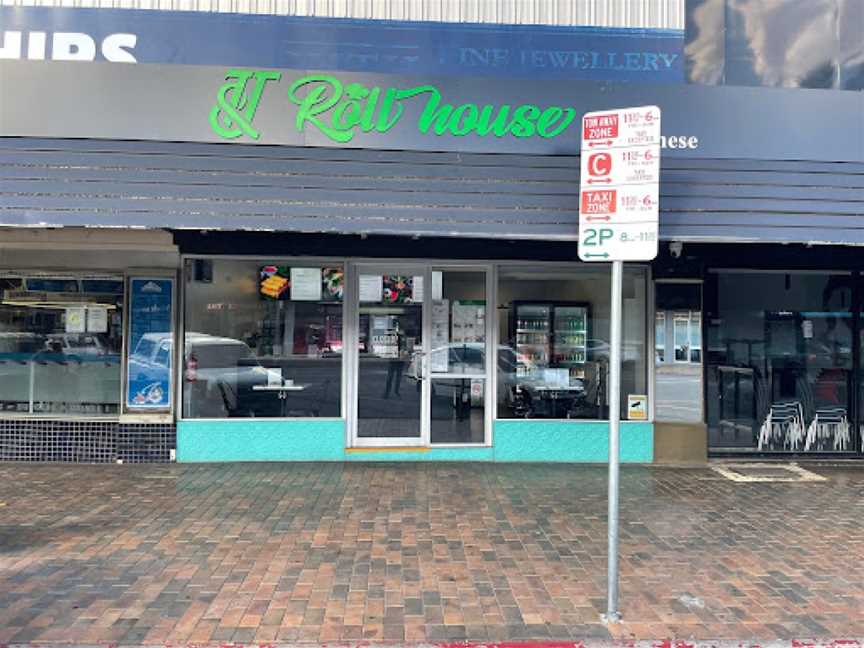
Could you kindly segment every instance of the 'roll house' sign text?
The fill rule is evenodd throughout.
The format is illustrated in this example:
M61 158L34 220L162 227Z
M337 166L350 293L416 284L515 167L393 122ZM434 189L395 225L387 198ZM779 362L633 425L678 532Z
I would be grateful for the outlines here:
M369 87L355 82L346 84L331 75L315 74L295 79L287 89L287 99L298 108L293 124L300 133L314 128L336 143L349 143L357 133L386 133L401 120L407 102L420 102L421 109L416 124L418 132L425 135L459 137L473 134L482 137L553 138L563 133L570 127L576 116L576 109L568 106L553 106L541 107L535 104L501 105L467 103L449 104L434 85L421 85L408 88L386 87ZM268 84L281 82L282 72L230 69L217 93L216 103L209 113L210 127L220 137L231 140L243 137L258 140L261 134L253 124L257 109Z

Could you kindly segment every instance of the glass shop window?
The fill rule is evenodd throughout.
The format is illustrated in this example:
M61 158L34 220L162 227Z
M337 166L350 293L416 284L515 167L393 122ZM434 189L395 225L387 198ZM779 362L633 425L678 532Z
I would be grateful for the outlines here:
M711 292L706 288L706 409L710 448L772 452L847 452L855 450L851 404L853 396L853 279L850 274L815 272L758 272L729 270L709 273Z
M655 412L657 421L698 423L703 420L702 359L701 329L702 287L700 283L664 282L657 281L655 285L655 344L657 351L655 358Z
M497 410L499 418L608 419L610 276L608 269L548 269L505 267L499 272L497 319L499 341L497 379L498 383ZM643 268L634 267L625 270L623 297L624 307L621 400L622 418L627 419L628 395L647 395L646 334L646 274Z
M482 443L485 437L486 385L486 274L481 271L454 269L433 270L432 311L432 350L430 356L430 438L432 443Z
M8 273L0 276L0 407L3 413L76 416L110 416L119 414L121 391L121 363L124 295L123 277L103 276L94 277L73 275L60 276Z
M264 417L341 417L341 376L342 368L344 271L338 264L299 262L289 264L242 260L198 260L188 263L186 275L183 416L189 418Z

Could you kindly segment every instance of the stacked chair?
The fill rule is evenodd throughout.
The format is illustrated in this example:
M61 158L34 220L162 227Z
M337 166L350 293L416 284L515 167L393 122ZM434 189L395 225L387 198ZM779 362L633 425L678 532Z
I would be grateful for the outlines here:
M757 389L757 400L760 412L765 412L758 439L758 451L782 448L791 451L822 451L826 450L841 451L847 450L851 442L851 429L846 408L838 406L816 406L812 388L804 373L796 378L795 391L798 398L774 402L770 400L766 381L760 379Z

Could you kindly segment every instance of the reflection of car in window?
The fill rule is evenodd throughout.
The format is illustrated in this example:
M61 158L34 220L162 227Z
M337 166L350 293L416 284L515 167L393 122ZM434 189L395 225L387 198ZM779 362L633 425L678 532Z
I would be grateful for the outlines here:
M45 348L45 340L44 336L34 333L26 332L2 332L0 335L0 356L5 358L9 356L23 356L29 356Z
M431 375L460 374L477 375L476 379L472 378L472 385L478 382L482 385L482 379L485 378L486 366L485 362L486 346L483 342L468 343L458 342L434 349L429 354ZM497 362L498 400L502 402L510 400L511 387L516 385L517 357L515 351L508 346L500 345L497 352ZM414 351L407 373L408 377L416 380L420 379L422 352Z
M185 334L184 357L184 380L194 392L194 398L199 401L199 409L206 407L207 411L198 414L215 417L230 416L260 415L278 406L271 393L253 391L253 386L281 380L281 374L263 367L247 344L240 340L192 332ZM153 333L142 336L129 359L129 376L131 380L147 384L163 382L167 384L171 369L172 339L169 333Z
M51 350L69 355L84 355L88 356L99 355L106 355L108 351L102 341L98 336L90 334L51 334L46 337Z

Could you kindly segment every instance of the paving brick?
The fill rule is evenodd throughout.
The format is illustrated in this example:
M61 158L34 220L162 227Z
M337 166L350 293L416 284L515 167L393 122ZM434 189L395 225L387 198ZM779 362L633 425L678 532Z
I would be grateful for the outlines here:
M0 500L17 503L0 511L0 642L153 643L259 643L313 641L514 641L570 639L762 639L829 637L859 634L864 598L864 526L858 518L864 474L857 466L813 468L829 481L803 484L729 482L702 468L623 467L621 477L621 625L601 626L600 615L605 609L606 469L596 466L443 464L293 464L117 466L0 464Z

